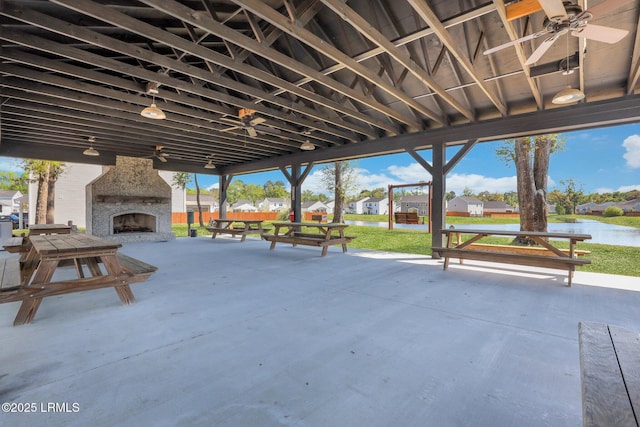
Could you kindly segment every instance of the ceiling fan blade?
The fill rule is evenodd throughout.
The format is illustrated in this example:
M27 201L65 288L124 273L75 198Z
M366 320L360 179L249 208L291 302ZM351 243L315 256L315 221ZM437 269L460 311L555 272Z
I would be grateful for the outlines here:
M558 34L554 34L554 35L550 37L543 41L527 60L524 65L529 65L533 64L539 60L546 52L552 45L559 36Z
M573 36L582 37L591 40L613 44L618 42L624 38L628 33L628 31L620 29L602 26L592 24L588 24L571 32Z
M251 126L255 126L259 124L263 123L267 120L261 117L257 117L249 122L250 127Z
M544 11L547 16L551 21L560 22L568 18L564 5L562 0L538 0Z
M589 12L593 15L595 19L607 14L609 12L613 11L622 7L629 3L633 2L635 0L608 0L603 2L587 10Z
M155 156L159 159L158 160L164 163L168 162L167 161L166 157L162 156Z
M252 137L256 137L257 135L257 134L256 130L252 127L247 127L246 130L249 136Z
M483 52L484 55L488 55L496 52L503 49L528 40L534 39L539 37L551 33L547 30L534 33L529 35L512 41L492 48L487 50Z
M242 127L240 126L232 126L234 127L224 128L226 129L221 129L220 132L225 132L237 129L239 129Z
M274 134L280 134L281 132L281 130L279 129L267 126L258 125L254 127L258 132Z

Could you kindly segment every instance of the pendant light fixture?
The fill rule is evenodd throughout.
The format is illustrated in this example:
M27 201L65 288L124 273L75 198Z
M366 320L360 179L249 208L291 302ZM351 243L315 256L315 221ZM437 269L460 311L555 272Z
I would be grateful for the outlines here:
M93 148L93 144L95 141L95 137L91 135L88 139L89 144L90 142L90 147L84 150L83 154L87 156L99 156L100 154L98 151Z
M306 140L300 147L301 150L308 151L315 150L315 145L313 144L308 140Z
M578 89L572 88L568 83L569 75L573 73L573 70L571 70L569 54L569 36L567 33L566 53L566 57L565 70L563 71L563 75L567 76L567 87L558 92L552 99L552 103L558 105L564 105L574 103L579 101L585 98L584 93Z
M152 95L152 102L150 106L143 109L140 114L144 117L152 119L161 120L167 118L164 112L156 106L155 101L155 95L159 93L158 88L159 84L155 82L148 82L146 88L146 93Z
M212 159L209 159L207 163L204 166L205 169L214 169L216 168L214 164L212 163Z

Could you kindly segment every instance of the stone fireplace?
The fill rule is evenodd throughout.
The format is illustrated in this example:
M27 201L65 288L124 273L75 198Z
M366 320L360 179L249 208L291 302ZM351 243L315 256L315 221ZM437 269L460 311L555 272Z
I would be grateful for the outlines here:
M115 166L111 166L100 176L86 186L87 233L124 243L139 241L166 241L176 238L171 229L171 188L153 168L152 159L145 159L117 156Z

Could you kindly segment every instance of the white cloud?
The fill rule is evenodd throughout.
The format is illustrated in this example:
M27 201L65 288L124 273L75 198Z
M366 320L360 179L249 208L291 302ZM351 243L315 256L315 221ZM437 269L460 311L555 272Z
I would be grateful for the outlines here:
M622 193L628 192L634 190L639 190L640 192L640 184L636 184L634 185L627 185L618 187L617 191L624 192Z
M379 173L373 173L366 169L356 168L357 179L359 187L358 192L363 189L372 189L381 187L386 189L388 185L417 183L423 181L431 181L431 176L419 163L412 163L406 166L391 165ZM517 185L516 176L493 178L475 174L449 174L447 178L447 191L453 191L457 194L461 194L466 187L477 193L483 191L503 193L509 191L516 191ZM320 192L329 195L328 191L321 181L319 170L314 170L307 178L304 183L304 188L316 193ZM556 183L549 177L549 188L553 187Z
M622 145L626 151L623 157L626 161L628 166L632 168L640 168L640 135L635 134L628 137L624 140Z

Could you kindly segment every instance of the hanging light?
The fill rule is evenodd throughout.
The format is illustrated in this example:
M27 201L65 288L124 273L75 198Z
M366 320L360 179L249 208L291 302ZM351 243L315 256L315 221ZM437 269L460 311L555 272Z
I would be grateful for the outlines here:
M99 156L100 154L98 151L93 148L93 144L95 141L95 137L91 135L88 139L89 144L90 142L90 147L84 150L82 154L89 156Z
M574 103L579 101L585 98L584 93L577 89L566 86L568 87L560 91L553 97L552 102L554 104L560 104L558 105Z
M558 105L562 105L574 103L579 101L585 98L584 94L581 90L573 88L568 84L566 88L558 92L552 99L552 103ZM566 58L565 69L562 74L566 76L567 84L569 78L568 76L574 72L570 69L569 46L569 37L567 33Z
M153 119L161 120L167 118L164 112L156 106L155 101L155 95L159 93L158 88L159 84L155 82L147 82L146 93L152 95L152 102L150 106L143 109L140 114L144 117L148 118Z
M214 169L216 168L214 164L213 164L211 159L209 159L208 164L207 162L204 166L205 169Z
M315 150L315 145L313 144L308 140L306 140L300 147L301 150L308 151Z

